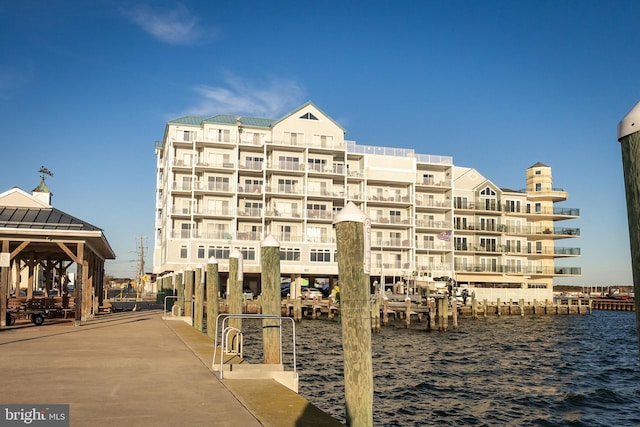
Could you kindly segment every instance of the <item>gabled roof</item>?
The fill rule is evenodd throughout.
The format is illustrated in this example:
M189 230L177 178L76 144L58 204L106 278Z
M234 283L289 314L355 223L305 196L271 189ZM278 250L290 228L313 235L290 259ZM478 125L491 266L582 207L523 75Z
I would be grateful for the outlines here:
M306 103L287 114L273 123L274 125L297 113L308 106L312 106L313 107L326 117L346 134L346 131L341 125L334 120L311 101L306 102Z

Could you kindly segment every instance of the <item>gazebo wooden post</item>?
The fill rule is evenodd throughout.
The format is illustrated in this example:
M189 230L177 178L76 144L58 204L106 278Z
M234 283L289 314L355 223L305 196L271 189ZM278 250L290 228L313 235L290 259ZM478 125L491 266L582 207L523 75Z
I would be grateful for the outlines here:
M84 253L84 244L79 242L77 246L76 263L76 269L75 298L76 296L75 305L75 323L78 327L83 320L83 306L84 294L83 290L84 284L84 267L83 263Z
M7 299L9 295L8 289L9 287L9 279L10 265L3 265L0 269L0 327L6 327L7 307ZM9 240L2 240L2 254L9 254Z

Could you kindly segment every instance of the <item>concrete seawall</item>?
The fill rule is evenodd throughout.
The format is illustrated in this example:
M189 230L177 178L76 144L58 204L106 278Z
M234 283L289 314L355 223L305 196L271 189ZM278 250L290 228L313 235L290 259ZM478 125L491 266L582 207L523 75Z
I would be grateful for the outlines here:
M72 321L59 319L47 320L44 325L37 327L27 321L18 322L15 327L0 330L0 368L3 372L1 404L70 404L70 426L106 426L121 425L154 426L337 426L341 424L303 398L273 380L219 380L210 369L213 344L209 338L183 322L164 322L160 311L138 311L101 315L76 327Z

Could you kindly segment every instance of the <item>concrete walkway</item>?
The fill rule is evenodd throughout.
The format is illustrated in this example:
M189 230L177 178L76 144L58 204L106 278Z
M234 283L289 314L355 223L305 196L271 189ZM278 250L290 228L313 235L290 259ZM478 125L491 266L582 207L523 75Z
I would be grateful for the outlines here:
M298 395L273 380L219 380L210 369L213 345L209 338L182 321L163 321L159 310L105 314L78 327L71 321L48 320L38 328L27 322L0 331L0 366L2 390L0 404L70 404L70 426L275 426L337 426L341 424Z

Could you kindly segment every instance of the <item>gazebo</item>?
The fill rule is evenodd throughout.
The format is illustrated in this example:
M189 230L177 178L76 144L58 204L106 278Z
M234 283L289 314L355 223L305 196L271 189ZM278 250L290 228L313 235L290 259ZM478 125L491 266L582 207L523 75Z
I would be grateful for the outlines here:
M36 300L41 292L36 292L36 280L42 287L42 297L46 298L57 293L60 297L66 290L66 278L70 268L75 264L74 312L76 324L86 320L96 313L103 297L104 262L108 259L115 259L115 255L102 230L55 208L50 205L51 194L42 178L40 185L29 194L17 187L0 194L0 327L7 327L7 309L11 300L24 296L26 300Z

